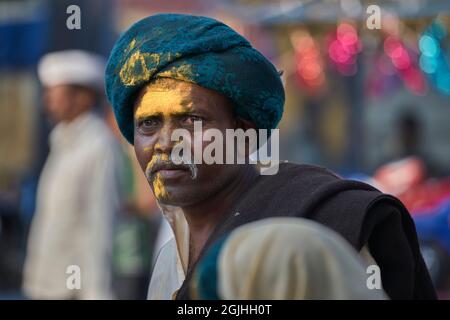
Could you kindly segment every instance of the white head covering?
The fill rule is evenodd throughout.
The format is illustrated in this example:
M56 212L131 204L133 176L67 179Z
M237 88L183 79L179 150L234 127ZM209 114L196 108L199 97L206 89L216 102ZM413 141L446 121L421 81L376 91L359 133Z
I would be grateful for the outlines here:
M339 235L333 231L312 221L298 218L269 218L245 225L233 231L224 244L218 259L218 294L224 299L378 299L387 299L382 289L368 289L366 267L357 255L356 251Z
M104 85L105 60L101 56L81 50L65 50L46 54L40 61L38 67L38 75L40 80L44 86L53 86L67 84L80 85L103 91Z

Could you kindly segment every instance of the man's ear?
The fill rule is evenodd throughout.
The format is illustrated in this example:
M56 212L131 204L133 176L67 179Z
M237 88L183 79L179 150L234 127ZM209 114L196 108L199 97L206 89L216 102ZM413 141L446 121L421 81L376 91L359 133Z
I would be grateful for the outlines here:
M250 143L249 139L245 139L245 158L247 159L250 155L252 153L256 151L257 150L258 142L258 134L257 127L252 121L241 118L236 118L235 130L236 129L240 129L244 130L244 132L250 129L251 129L255 130L256 134L256 141L254 141L254 145L250 145Z
M241 128L242 129L245 131L249 129L254 129L256 130L257 128L255 124L249 120L248 120L241 118L236 118L236 125L235 129Z

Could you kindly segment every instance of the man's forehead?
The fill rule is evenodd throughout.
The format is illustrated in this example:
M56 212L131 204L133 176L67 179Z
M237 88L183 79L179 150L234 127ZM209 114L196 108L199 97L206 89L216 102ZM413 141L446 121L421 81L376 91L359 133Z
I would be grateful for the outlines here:
M167 114L191 111L195 109L213 108L227 103L227 99L214 91L203 88L195 84L176 80L168 79L163 82L150 83L142 89L135 104L135 117L157 113L162 114ZM166 81L169 80L174 82Z
M192 93L188 91L180 90L147 90L139 99L135 107L135 117L145 113L146 115L158 113L167 114L190 111L201 102L207 102L208 100L201 96Z

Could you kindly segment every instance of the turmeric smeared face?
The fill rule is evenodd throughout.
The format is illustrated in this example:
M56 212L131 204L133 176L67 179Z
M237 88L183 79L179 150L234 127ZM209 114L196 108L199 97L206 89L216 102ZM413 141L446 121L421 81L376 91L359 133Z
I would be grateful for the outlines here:
M173 147L179 142L171 140L172 132L176 129L184 129L189 131L193 137L194 121L202 121L203 131L212 128L218 129L225 135L225 130L235 128L236 123L231 102L225 97L215 92L187 82L165 78L156 80L142 89L136 101L134 108L134 148L141 167L145 173L156 198L163 204L182 206L194 205L212 196L229 184L238 174L238 165L200 164L196 165L195 179L193 179L192 168L187 165L176 165L171 162L170 158ZM202 142L202 148L206 147L209 142Z

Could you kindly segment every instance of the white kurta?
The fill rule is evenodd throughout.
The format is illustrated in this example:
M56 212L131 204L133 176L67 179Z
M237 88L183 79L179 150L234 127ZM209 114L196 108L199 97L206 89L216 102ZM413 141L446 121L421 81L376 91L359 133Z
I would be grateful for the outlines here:
M189 252L189 228L181 208L169 206L160 205L162 213L173 231L173 235L160 250L157 256L152 272L151 280L149 286L147 299L152 300L168 300L173 299L177 291L181 286L186 276Z
M85 113L69 123L59 123L50 134L50 152L40 178L38 189L36 211L29 237L23 284L25 294L34 299L106 299L111 298L111 251L113 218L121 203L120 180L122 156L119 145L104 122L93 113ZM67 280L71 275L65 272L70 265L79 266L81 276L81 289L68 289Z

